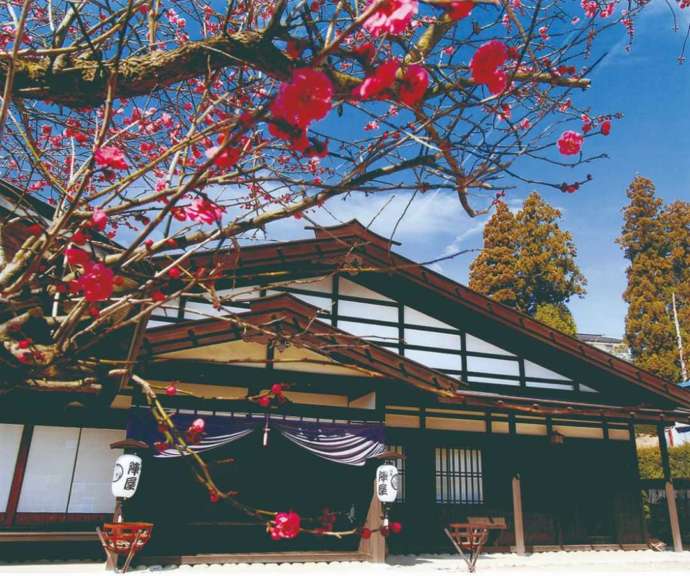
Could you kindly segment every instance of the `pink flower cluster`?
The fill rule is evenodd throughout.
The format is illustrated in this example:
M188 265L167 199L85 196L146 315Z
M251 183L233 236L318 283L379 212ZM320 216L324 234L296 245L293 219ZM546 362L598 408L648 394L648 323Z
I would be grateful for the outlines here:
M189 442L193 444L198 442L205 430L205 422L202 418L198 418L189 426L186 432L186 437Z
M284 128L274 121L269 124L269 130L272 135L290 142L293 149L302 152L309 148L309 143L306 133L308 126L314 121L325 117L331 109L333 94L333 87L332 83L326 74L312 68L305 67L293 70L291 81L282 83L278 93L271 106L271 111L273 118L286 126Z
M406 68L402 81L399 94L401 101L409 106L414 107L421 101L429 85L429 76L424 66L417 64L412 64Z
M369 99L376 96L393 85L399 66L399 61L396 59L389 59L376 68L373 74L369 76L357 87L353 89L352 93L354 97L362 99Z
M294 538L300 533L301 527L301 518L296 512L286 512L276 513L273 524L270 528L270 535L273 540L290 539Z
M576 131L568 130L563 132L557 141L557 145L560 153L564 155L575 155L580 152L584 141L584 136Z
M353 89L352 93L354 97L364 100L374 98L389 88L394 84L399 66L399 61L395 59L389 59L379 66L372 75L366 78L361 85ZM402 77L399 92L399 97L402 102L412 107L416 106L422 99L429 85L429 76L425 67L419 64L407 66Z
M507 86L507 77L505 72L502 67L508 57L508 49L505 44L497 40L492 40L483 44L478 48L470 62L470 67L473 80L478 84L485 84L492 94L498 94L504 91Z
M191 201L191 205L185 209L185 213L186 217L193 221L209 224L220 221L225 211L225 208L205 198L198 197Z
M405 31L418 11L418 0L384 0L383 4L364 22L363 27L373 36L378 37L386 34L399 35Z
M69 264L75 266L80 266L84 269L80 277L70 283L70 288L72 292L82 292L85 299L90 302L95 302L108 299L112 295L114 282L114 275L112 270L103 264L92 260L89 254L81 249L72 247L65 250L65 255Z
M452 2L448 5L447 12L448 15L451 20L456 21L463 19L470 15L474 7L474 2L470 0L461 0L463 1Z
M217 146L211 147L205 150L206 157L210 159L214 157L214 164L222 169L230 169L235 165L240 156L240 151L232 147L227 147L221 151L222 142Z
M125 158L124 153L121 149L115 146L105 146L97 149L94 153L94 159L97 165L115 170L120 169L127 169L128 165Z

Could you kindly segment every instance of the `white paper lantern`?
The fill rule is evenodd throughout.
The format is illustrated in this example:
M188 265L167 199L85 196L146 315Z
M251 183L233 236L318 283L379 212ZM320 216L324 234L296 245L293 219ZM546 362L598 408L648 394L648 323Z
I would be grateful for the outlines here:
M393 465L389 464L385 464L378 467L376 473L376 494L379 500L384 503L390 503L395 501L398 493L398 469Z
M131 454L122 454L116 461L113 474L112 485L112 494L117 498L130 498L135 494L141 473L142 463L142 459L138 456Z

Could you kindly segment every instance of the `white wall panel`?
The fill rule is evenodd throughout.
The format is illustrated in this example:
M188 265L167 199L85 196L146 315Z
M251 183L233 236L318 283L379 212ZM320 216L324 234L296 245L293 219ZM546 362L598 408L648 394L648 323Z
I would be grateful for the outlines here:
M579 390L583 392L594 393L598 393L598 390L592 388L581 383L579 385Z
M491 354L496 354L514 356L512 353L474 336L470 334L466 334L466 345L467 351Z
M405 338L405 343L410 344L449 349L460 351L461 347L461 340L459 334L452 334L433 332L415 329L405 328L404 332Z
M532 388L536 388L556 390L574 390L574 384L565 382L561 383L551 383L537 382L526 380L526 386Z
M332 277L321 278L311 281L300 281L292 283L286 285L286 287L291 288L306 290L331 294L332 290ZM280 290L280 285L275 288Z
M188 302L185 305L184 314L185 320L200 320L228 315L229 310L225 307L217 310L211 303ZM241 312L245 312L247 311L241 308Z
M467 370L470 372L479 372L515 376L519 376L519 365L517 360L508 360L479 357L467 356Z
M415 309L405 306L404 309L404 319L406 324L413 324L417 325L441 328L451 329L455 330L455 327L423 313Z
M525 359L525 372L526 378L539 378L559 380L568 380L568 378L558 373L543 367Z
M243 301L252 300L260 297L260 287L256 286L247 286L221 290L217 293L220 298L231 298L236 301Z
M417 350L413 350L405 349L405 357L418 362L430 368L438 369L461 370L461 358L459 354L447 354Z
M509 386L520 386L519 380L506 379L502 379L497 377L468 375L467 379L469 383L489 384L493 384Z
M338 320L338 328L355 336L384 340L397 345L398 339L398 328L393 326L384 326L357 322Z
M368 319L385 321L398 323L398 311L397 307L373 304L369 304L344 300L339 300L338 307L338 315Z
M111 492L111 484L114 460L124 451L110 449L109 445L114 442L125 439L125 430L101 429L82 429L67 513L105 513L114 511L115 500Z
M344 278L339 278L339 294L348 296L387 301L391 302L394 301L379 293Z
M315 307L320 310L330 313L332 304L332 299L329 297L314 296L292 293L291 296Z
M36 426L34 430L17 512L66 512L79 435L79 428Z
M18 424L0 424L0 512L4 512L6 508L15 468L16 460L19 448L23 426Z

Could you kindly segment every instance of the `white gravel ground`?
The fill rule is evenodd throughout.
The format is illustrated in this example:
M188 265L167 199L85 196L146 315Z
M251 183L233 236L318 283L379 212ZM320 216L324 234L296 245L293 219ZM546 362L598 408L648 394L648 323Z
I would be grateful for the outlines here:
M589 575L602 576L627 574L657 576L690 576L690 552L674 553L670 552L632 551L600 552L565 552L543 553L521 556L510 554L486 554L479 558L476 575L501 576ZM467 573L466 565L458 556L431 555L427 556L393 556L386 565L352 562L289 564L254 564L138 567L130 572L135 575L156 574L163 576L298 576L453 576ZM75 576L105 574L104 564L84 563L80 564L59 564L0 566L0 575L11 574L19 576L39 575L62 576L66 575Z

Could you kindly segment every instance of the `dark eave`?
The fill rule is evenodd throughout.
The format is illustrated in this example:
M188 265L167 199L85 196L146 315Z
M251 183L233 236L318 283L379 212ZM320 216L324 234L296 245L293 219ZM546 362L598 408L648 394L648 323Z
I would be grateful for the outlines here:
M455 399L440 399L441 403L457 406L463 406L542 416L556 417L579 416L606 419L617 419L642 423L662 423L666 425L671 425L675 422L690 422L690 410L665 410L643 405L621 406L570 401L563 401L540 398L531 398L477 391L470 391L462 390Z

